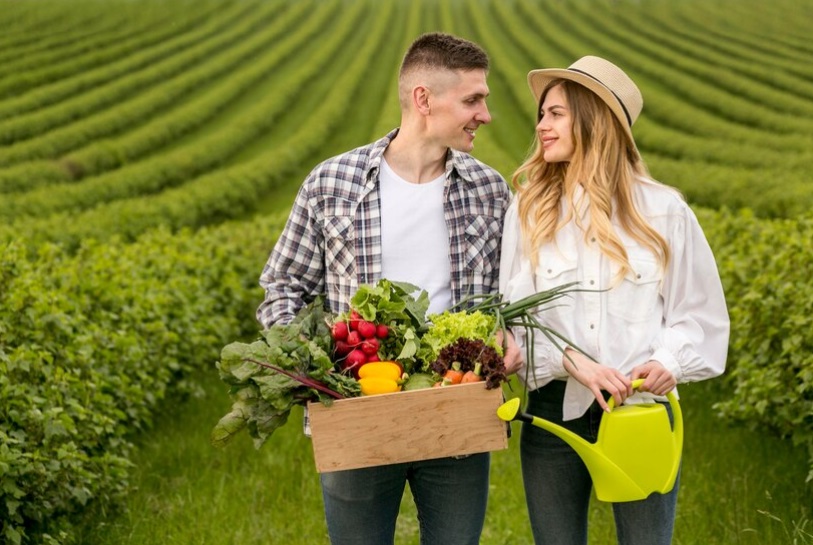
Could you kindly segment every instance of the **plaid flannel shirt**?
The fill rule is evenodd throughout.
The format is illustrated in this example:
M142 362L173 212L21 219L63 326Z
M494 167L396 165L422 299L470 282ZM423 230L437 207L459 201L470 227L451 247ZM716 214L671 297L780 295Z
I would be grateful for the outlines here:
M347 310L352 296L361 284L373 284L381 279L382 263L379 179L378 174L383 152L397 134L397 128L378 141L327 160L316 166L306 178L297 195L287 222L261 274L260 285L265 291L265 298L257 311L257 318L264 327L289 322L302 307L319 295L324 294L331 312L338 313ZM457 305L465 295L489 293L497 290L503 219L509 202L510 192L506 182L498 172L464 153L451 149L447 155L444 211L449 231L452 303Z

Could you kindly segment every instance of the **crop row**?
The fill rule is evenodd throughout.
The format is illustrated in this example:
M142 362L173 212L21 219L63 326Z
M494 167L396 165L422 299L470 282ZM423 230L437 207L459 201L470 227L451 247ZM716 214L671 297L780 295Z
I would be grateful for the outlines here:
M605 21L610 37L619 38L625 24L634 26L638 31L625 42L628 47L640 50L645 47L647 55L680 72L698 80L712 83L716 88L783 114L809 116L813 113L813 83L810 79L813 73L808 66L806 75L798 75L780 70L773 64L759 64L751 57L748 47L741 50L744 60L738 60L730 55L716 53L687 39L674 36L668 28L652 28L650 17L646 17L643 12L621 12L600 4L589 10L593 25L599 20Z
M31 3L17 3L13 6L5 5L4 18L4 31L0 37L0 60L5 61L17 58L21 55L38 54L49 49L56 49L69 46L75 41L83 41L89 33L96 34L105 32L120 25L125 21L132 20L132 12L123 7L114 14L93 13L89 10L74 9L66 4L44 6ZM5 64L0 63L0 74L4 73ZM145 25L155 22L145 20Z
M742 44L733 44L728 40L710 38L708 31L691 22L680 21L650 13L648 17L639 12L626 13L629 24L635 24L637 32L649 40L669 49L676 58L684 59L699 77L718 82L721 74L716 71L710 74L708 70L714 67L723 67L727 87L737 93L742 87L746 93L751 90L744 87L743 82L751 80L757 82L770 93L774 90L782 91L782 95L775 95L782 105L793 98L813 99L813 68L794 60L784 59L775 53L769 55ZM800 106L806 110L809 106ZM765 98L759 95L758 100Z
M216 171L155 195L131 198L112 202L81 213L57 213L41 219L30 218L0 227L0 240L11 240L23 232L32 245L45 241L57 241L74 248L86 238L104 239L117 234L131 240L148 229L166 224L174 228L205 225L209 223L242 216L255 207L259 197L286 180L286 175L296 168L301 160L317 149L331 130L341 119L341 114L353 98L354 90L364 82L360 76L367 67L384 35L383 30L376 29L356 55L358 62L349 69L340 73L334 91L314 111L309 124L301 127L280 147L258 158L223 171ZM363 4L358 3L342 14L341 25L349 32L356 28L353 23L363 12ZM267 98L272 102L278 98L284 106L297 91L297 81L289 78L279 90L279 95ZM335 47L339 46L344 38L341 32L333 33L320 51L328 58ZM270 119L256 117L255 121L266 129L274 125ZM305 64L301 70L312 69ZM195 161L187 161L185 165L192 165ZM241 128L235 124L235 132Z
M0 105L0 120L21 114L79 93L88 91L125 75L132 71L143 68L212 35L222 32L231 24L235 24L241 15L245 17L245 7L239 9L221 10L215 14L210 14L207 9L195 10L186 15L173 16L173 21L178 21L177 27L152 22L153 30L148 34L128 40L119 40L100 50L90 50L84 54L67 57L66 60L40 64L30 70L18 73L11 70L0 83L0 96L5 98ZM19 57L26 58L25 51L13 51ZM214 15L209 20L203 15Z
M772 132L770 140L765 138L765 131L760 127L729 120L715 110L695 101L694 96L705 93L707 89L698 87L693 94L677 92L678 87L666 85L669 80L662 77L663 72L672 72L670 78L679 81L686 79L681 72L660 61L650 59L649 55L627 47L626 42L616 37L599 42L606 33L604 21L600 27L589 26L580 31L564 24L544 25L553 17L559 21L559 14L543 11L540 7L524 0L512 10L502 3L492 3L495 13L500 17L498 27L522 29L509 35L519 43L534 67L566 65L585 53L604 55L625 67L641 86L645 96L645 107L642 121L646 120L683 132L688 136L699 135L729 142L739 142L785 152L789 149L809 152L813 144L809 133L786 135ZM510 56L500 64L512 62ZM554 9L546 3L545 9ZM531 32L541 28L545 30Z
M659 124L647 116L636 124L635 132L639 146L649 158L668 158L682 163L682 168L652 169L660 176L684 189L688 194L704 204L713 206L725 201L732 206L755 206L748 198L750 191L742 191L745 182L756 181L755 189L767 186L774 198L760 200L757 206L763 214L793 213L805 209L807 199L797 200L798 194L803 193L808 185L809 168L813 161L813 146L797 154L789 155L786 149L781 151L764 148L765 133L760 130L755 137L755 143L732 146L730 142L716 138L695 136ZM527 32L515 32L509 37L499 31L505 28L519 29L523 24L518 14L505 3L493 3L493 16L500 24L489 27L487 15L481 10L472 11L471 16L476 22L478 36L497 59L495 71L507 80L522 81L525 71L518 69L522 62L531 63L527 59L540 42L548 45L558 43L547 35L541 37ZM512 96L518 103L521 99L530 106L529 94L525 86L514 86ZM773 190L778 175L786 182L782 185L790 190L781 194ZM734 201L716 200L710 195L720 196L723 192L736 196ZM656 168L664 163L656 160L650 163ZM514 48L510 49L511 37L515 40ZM775 169L770 176L765 176L771 168ZM732 186L737 188L736 192L729 191ZM710 169L715 176L706 175ZM651 102L647 102L647 113Z
M771 109L765 100L750 100L721 88L715 80L701 79L675 66L677 57L664 57L659 45L642 39L623 25L623 21L614 25L612 20L595 20L591 9L582 9L582 5L574 4L566 8L560 4L546 4L544 13L539 6L525 1L526 12L540 21L544 18L555 17L559 25L559 29L567 32L582 51L587 46L606 55L624 66L635 67L635 74L644 76L659 86L662 91L678 96L682 101L712 112L718 117L733 123L757 128L777 134L791 134L809 137L813 128L813 121ZM600 24L603 32L595 32Z
M43 216L55 211L87 206L115 198L138 195L139 191L135 178L144 180L143 189L159 187L185 164L182 176L194 175L220 163L232 152L256 134L256 124L265 122L262 118L275 115L285 107L284 100L292 98L290 93L276 92L229 129L211 134L202 142L160 154L144 162L134 162L148 154L172 143L188 132L202 125L255 84L273 72L283 60L315 34L331 12L329 4L312 13L311 20L283 38L277 36L298 19L309 6L304 2L282 14L267 29L260 46L267 36L276 38L276 43L257 58L241 67L230 66L237 59L231 55L220 58L220 70L233 69L230 77L221 79L205 92L187 101L183 105L116 138L93 140L86 146L60 158L57 162L44 160L21 163L0 172L0 193L27 190L25 194L5 197L7 218L29 214ZM279 85L280 92L301 83L321 66L313 61L300 71L301 77L290 77ZM89 177L86 182L63 186L50 187L54 184L68 182ZM109 173L94 179L90 177L104 172Z
M811 16L809 4L792 0L784 0L770 4L761 3L745 6L740 3L701 3L693 9L684 10L687 16L696 17L708 17L706 24L710 21L723 23L734 20L738 22L736 27L726 24L716 24L716 30L731 33L736 28L747 39L758 38L758 47L768 47L781 56L794 57L798 55L808 55L813 53L809 38L809 17Z
M128 13L122 12L115 18L106 19L102 25L90 33L56 37L43 40L35 48L11 48L3 50L6 56L0 72L0 96L6 96L38 86L63 76L69 76L75 73L110 61L165 40L171 36L166 27L154 20L144 17L127 20ZM209 15L205 8L186 19L179 21L178 33L182 33L198 25Z
M276 13L275 5L269 4L262 12L254 14L240 24L230 25L223 31L183 52L150 64L144 69L119 78L109 85L81 94L69 100L0 123L0 143L10 145L0 151L0 165L7 165L34 158L50 157L95 138L108 135L157 112L227 70L230 66L221 60L236 62L256 54L267 42L267 36L255 32L271 22ZM253 39L243 43L245 36L254 34ZM106 113L101 110L111 106L115 107ZM228 48L234 45L238 46L233 51ZM30 139L38 135L43 135L36 139Z
M413 3L421 8L422 23L469 33L486 46L494 59L491 79L501 91L492 100L495 122L480 132L475 153L507 175L522 157L532 134L533 107L523 78L532 67L569 63L580 54L594 52L605 54L631 70L646 94L646 107L636 129L639 146L655 164L682 161L687 167L674 179L652 171L669 183L682 184L685 179L702 188L706 165L718 181L740 187L761 172L773 170L773 176L760 178L762 187L772 178L785 180L793 194L802 193L813 158L813 132L806 112L811 83L800 75L782 72L783 86L771 89L754 76L763 71L754 65L747 50L734 62L725 62L726 54L712 53L708 65L721 70L729 88L716 85L704 63L687 60L698 48L688 41L681 47L678 37L669 37L666 46L658 44L654 31L642 31L622 41L628 23L643 26L645 16L626 2L619 5L575 6L578 17L556 4L519 0L512 2ZM174 142L190 130L202 128L226 102L237 100L252 77L263 77L263 70L237 61L230 65L214 56L203 67L182 71L170 81L127 101L110 89L138 88L133 84L159 66L182 66L181 57L213 48L201 30L198 45L156 64L151 70L138 70L115 83L0 124L0 134L4 127L33 133L49 130L45 135L0 148L0 192L41 191L9 199L5 218L33 215L43 217L53 212L81 209L101 202L137 195L141 186L149 193L180 184L178 176L195 177L221 162L234 147L233 143L185 171L172 166L146 184L126 184L114 189L94 189L148 170L150 166L129 164L153 152L158 155L149 165L180 165L170 155L180 150ZM126 164L119 177L110 173L82 187L55 189L53 199L45 196L53 186L106 172ZM709 102L731 105L755 118L773 119L766 127L760 122L744 123L742 116L726 114ZM278 0L274 23L291 16L290 28L300 26L293 18L291 3ZM789 208L773 203L757 210L769 214L804 207L806 199ZM705 194L689 191L708 204L712 195L726 193L725 188L708 186ZM740 81L751 85L752 98L733 99ZM250 39L244 41L245 59L260 64L268 57L248 51ZM122 104L91 115L81 113L118 101ZM0 107L36 95L37 89L12 101L0 102ZM380 126L394 117L391 110L380 118ZM130 56L108 67L121 67L134 58ZM191 93L193 98L175 110L174 106ZM60 127L60 121L78 116L77 120ZM670 13L655 9L666 22ZM172 146L167 154L159 153L162 146ZM770 130L777 122L787 129ZM377 9L372 16L386 21ZM262 30L270 36L274 25ZM62 83L81 79L81 74ZM733 39L724 45L735 48ZM722 173L729 168L728 180Z
M377 116L377 120L370 139L378 138L392 129L400 122L400 105L396 86L400 66L394 65L390 67L380 67L384 70L389 70L391 74L389 81L390 86L381 89L385 95L383 102L384 106ZM426 8L422 0L416 0L411 2L403 25L404 29L404 37L401 41L400 49L405 50L412 38L420 34L421 14Z
M766 143L765 131L730 124L727 135L725 122L718 116L694 107L689 103L657 88L655 84L644 78L639 81L646 97L644 113L635 130L640 148L645 151L655 150L661 154L727 164L738 167L743 166L743 162L761 160L760 164L773 163L784 168L806 170L810 164L813 142L798 135L785 137L773 135L771 141ZM509 51L505 41L494 40L488 26L478 35L481 40L491 42L490 50L497 59L496 70L505 72L507 80L521 81L527 71L523 66L567 65L584 51L583 42L565 29L556 29L551 26L535 34L530 29L539 27L546 18L537 10L524 12L514 9L503 3L493 3L494 17L498 22L497 28L523 29L505 36L516 41L514 51ZM529 113L533 112L525 86L514 86L515 100L523 100ZM791 156L787 153L789 148L799 149L800 154ZM733 139L744 142L735 146L730 145ZM544 55L551 55L544 60L533 60ZM530 23L526 32L522 26Z
M762 217L792 218L809 211L811 207L811 183L810 176L801 171L793 173L784 172L768 168L734 168L650 153L646 161L651 171L657 174L657 178L679 188L689 201L709 207L722 207L732 209L747 208Z
M638 143L656 176L681 188L697 201L709 206L718 206L724 202L732 207L749 206L765 215L793 215L810 207L810 168L813 163L813 134L778 135L762 129L729 124L731 138L725 131L725 121L712 112L697 109L684 100L665 92L645 77L642 86L647 97L644 113L635 130ZM536 33L531 33L531 28L543 28L544 16L525 2L526 11L512 9L508 4L496 2L469 13L475 24L477 39L485 43L494 58L496 76L515 81L524 79L523 66L561 65L552 61L535 63L531 60L538 50L561 58L574 51L567 64L577 57L576 51L585 51L583 42L567 25L551 25ZM511 96L515 101L524 100L531 107L526 86L517 85ZM495 20L499 24L488 26L488 20ZM511 33L500 32L506 28L514 29ZM492 9L492 14L484 14L485 9ZM720 200L729 195L731 200Z

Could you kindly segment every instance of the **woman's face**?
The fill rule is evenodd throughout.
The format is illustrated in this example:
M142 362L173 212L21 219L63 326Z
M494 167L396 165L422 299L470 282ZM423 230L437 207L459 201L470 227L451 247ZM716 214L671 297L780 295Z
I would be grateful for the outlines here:
M541 118L536 127L538 136L544 151L544 160L549 163L570 162L574 153L574 147L572 125L573 120L567 99L561 85L556 85L547 92L540 111Z

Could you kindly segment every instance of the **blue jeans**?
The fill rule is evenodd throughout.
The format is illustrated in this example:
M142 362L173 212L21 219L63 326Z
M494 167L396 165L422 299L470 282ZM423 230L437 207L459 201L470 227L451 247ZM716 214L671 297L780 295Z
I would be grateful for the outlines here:
M520 444L523 479L532 531L536 545L586 545L588 541L588 513L593 483L585 465L577 453L561 439L551 433L529 423L523 423ZM679 475L675 487L667 494L654 493L644 500L612 504L618 542L622 545L669 545L672 539L679 485ZM527 412L563 426L591 442L596 441L602 410L595 402L582 418L562 422L562 404L565 386L564 381L554 381L549 384L529 393Z
M482 531L487 503L490 455L483 453L461 458L447 458L342 471L322 473L321 480L328 531L332 545L393 545L396 523L405 486L408 481L416 504L422 545L478 545Z

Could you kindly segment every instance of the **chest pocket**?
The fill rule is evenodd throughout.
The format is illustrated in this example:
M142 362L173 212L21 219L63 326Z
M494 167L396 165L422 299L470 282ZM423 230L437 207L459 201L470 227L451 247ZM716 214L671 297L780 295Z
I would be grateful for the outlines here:
M495 270L498 264L501 235L501 224L498 218L486 215L474 215L468 217L469 222L465 230L466 249L465 254L465 261L467 269L489 275Z
M608 291L607 298L607 309L610 314L631 322L638 322L652 319L660 307L661 268L653 256L642 249L637 249L628 248L631 269L621 283Z
M535 277L536 291L545 291L559 286L566 283L575 282L579 280L578 276L577 263L576 258L569 258L558 252L550 254L544 253L540 255Z
M332 216L326 218L324 230L325 250L325 264L329 270L340 276L355 276L355 236L353 222L353 218L348 216Z

